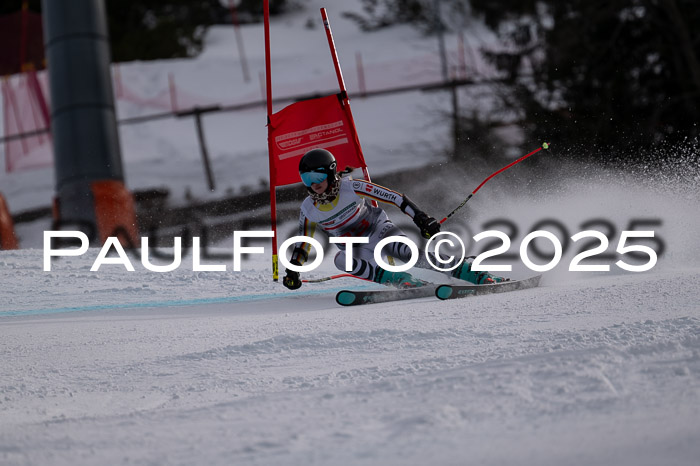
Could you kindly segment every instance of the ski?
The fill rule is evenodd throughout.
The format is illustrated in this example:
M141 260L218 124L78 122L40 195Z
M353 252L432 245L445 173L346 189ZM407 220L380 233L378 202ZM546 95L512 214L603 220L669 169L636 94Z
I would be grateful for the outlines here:
M526 279L502 282L494 284L478 285L474 284L456 285L431 285L415 288L360 291L342 290L336 294L336 301L339 305L346 306L379 303L435 296L442 300L462 298L472 296L513 291L537 287L541 278L541 274Z
M365 304L379 303L434 296L436 292L436 288L433 284L420 287L405 289L397 289L377 290L361 291L343 290L337 293L336 297L336 301L339 305L346 306L351 306Z
M513 291L537 287L541 279L541 275L537 275L526 279L501 282L500 283L476 285L477 284L453 285L441 285L437 287L435 294L440 300L454 299L487 294Z

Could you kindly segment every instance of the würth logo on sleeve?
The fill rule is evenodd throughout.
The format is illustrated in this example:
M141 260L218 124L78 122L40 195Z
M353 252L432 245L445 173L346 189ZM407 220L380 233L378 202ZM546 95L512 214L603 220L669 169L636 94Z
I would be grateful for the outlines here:
M395 202L397 199L397 195L396 193L381 189L375 187L372 193L375 196L386 200Z

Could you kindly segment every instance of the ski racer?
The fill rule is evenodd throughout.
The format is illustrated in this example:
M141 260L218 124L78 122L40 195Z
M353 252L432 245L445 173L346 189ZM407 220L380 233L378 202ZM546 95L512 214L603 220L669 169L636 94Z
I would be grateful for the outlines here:
M333 154L324 149L312 149L300 159L299 170L302 181L310 194L301 205L299 228L299 236L313 237L316 228L320 228L330 236L341 237L369 237L369 243L353 245L352 275L379 283L402 288L418 287L426 284L406 272L392 272L380 267L374 260L374 247L385 237L405 235L388 217L384 210L368 201L377 201L394 205L411 218L426 239L440 232L440 223L421 210L405 195L364 180L356 180L337 172L337 163ZM447 274L477 284L495 283L505 280L485 272L472 272L470 268L471 262L465 261ZM404 243L392 242L384 248L385 254L408 263L411 257L410 248ZM296 243L291 255L290 264L301 265L308 259L309 243ZM283 283L288 289L299 289L302 284L299 273L286 268ZM338 269L345 270L346 258L345 244L337 244L340 250L333 261ZM431 264L421 255L415 267L432 269Z

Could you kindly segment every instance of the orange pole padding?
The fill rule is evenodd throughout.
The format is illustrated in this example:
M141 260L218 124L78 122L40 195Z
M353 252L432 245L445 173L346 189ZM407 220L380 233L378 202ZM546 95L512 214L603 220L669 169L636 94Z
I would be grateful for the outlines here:
M13 221L6 202L1 193L0 195L0 250L4 250L19 249L19 244L16 235L15 236Z
M91 190L93 195L97 233L100 242L104 243L110 236L119 238L121 244L128 248L138 247L140 243L134 202L133 197L121 181L113 180L103 180L91 182Z

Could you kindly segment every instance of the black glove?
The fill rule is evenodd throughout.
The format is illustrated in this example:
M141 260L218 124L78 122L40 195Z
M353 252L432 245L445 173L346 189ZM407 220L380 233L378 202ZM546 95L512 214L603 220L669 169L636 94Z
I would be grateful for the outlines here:
M290 290L294 290L299 289L302 285L302 281L301 281L299 272L294 271L289 269L285 269L286 276L283 279L283 285ZM295 261L290 261L294 265L302 265Z
M419 211L414 215L413 220L420 230L422 236L427 239L431 237L439 232L441 227L435 218L429 216L423 212Z

